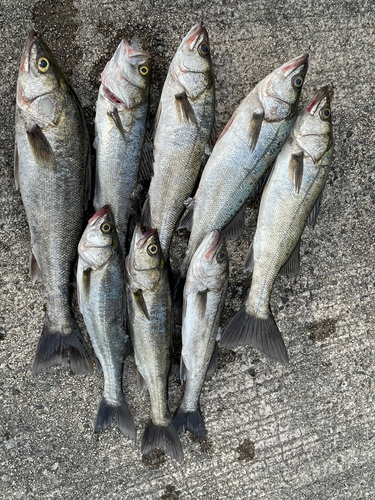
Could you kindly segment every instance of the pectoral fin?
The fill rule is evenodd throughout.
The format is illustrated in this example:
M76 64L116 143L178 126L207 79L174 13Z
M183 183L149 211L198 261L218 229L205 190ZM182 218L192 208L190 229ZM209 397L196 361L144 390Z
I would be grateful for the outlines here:
M114 122L121 135L125 142L127 140L126 137L126 133L120 118L118 111L116 107L115 107L110 111L108 111L108 115Z
M48 168L55 168L55 160L53 151L46 137L43 133L40 127L35 123L34 124L26 128L27 135L30 146L34 156L37 162L43 166Z
M296 245L291 254L286 262L282 267L280 270L279 274L281 275L290 276L296 275L299 273L300 261L300 239L299 239Z
M303 173L303 152L299 152L301 153L293 154L288 167L291 178L291 180L294 185L298 194L300 192L300 188L302 183Z
M150 319L146 303L145 302L142 291L141 289L140 289L133 293L136 304L139 309L144 315L149 321Z
M249 128L250 150L252 151L255 149L260 133L264 117L264 110L260 111L254 112L252 117L250 121Z
M319 195L316 202L309 215L306 225L310 226L310 227L314 228L316 223L319 212L323 194L323 190Z
M189 100L185 92L175 95L175 102L178 114L179 120L180 122L184 121L193 123L197 126L197 119L195 115L194 109L193 109Z

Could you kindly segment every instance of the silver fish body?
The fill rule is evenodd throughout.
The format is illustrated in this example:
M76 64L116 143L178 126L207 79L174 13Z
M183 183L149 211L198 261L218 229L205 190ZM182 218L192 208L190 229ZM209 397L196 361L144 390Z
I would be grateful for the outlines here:
M205 148L213 128L214 114L214 80L207 32L202 22L198 22L189 32L183 40L172 61L163 89L156 121L156 127L154 139L154 172L151 182L146 206L149 211L149 226L158 229L159 237L164 257L167 261L172 237L178 221L185 207L184 203L191 193L196 182Z
M65 79L54 57L43 41L35 32L31 30L22 56L17 86L15 154L15 175L16 185L20 190L31 234L31 251L30 270L33 281L41 280L44 285L46 300L46 317L34 360L33 371L44 371L55 362L64 361L69 351L72 370L80 374L92 370L92 365L87 348L72 315L70 304L70 285L72 269L82 228L84 208L90 182L87 170L89 163L89 140L82 110L73 91Z
M125 39L121 42L112 58L107 64L101 76L101 83L96 108L96 116L95 120L96 136L94 144L96 148L96 175L94 205L96 210L105 205L109 205L114 216L122 250L125 256L125 244L129 217L134 200L137 183L141 177L140 168L141 155L145 134L146 121L148 110L148 104L151 68L150 54L145 51L131 47Z
M214 371L217 363L217 352L215 348L219 325L227 291L229 271L229 263L224 239L219 231L214 230L205 237L193 257L188 273L184 290L182 330L181 381L185 382L184 396L174 422L177 431L188 430L198 437L206 438L206 431L204 422L200 412L199 400L204 381L208 370L211 365Z
M80 308L96 355L100 362L104 377L104 387L103 396L96 419L95 432L106 429L111 423L116 412L119 430L125 435L135 438L136 432L134 423L126 403L122 388L123 362L128 339L126 332L126 307L123 258L112 214L108 206L104 206L90 220L86 229L81 238L78 249L79 255L77 274L77 285Z
M277 155L288 135L295 118L300 93L308 66L308 55L306 54L292 60L277 69L260 82L241 103L219 137L204 170L196 193L181 221L180 226L191 230L187 252L178 272L184 278L192 257L205 235L214 229L225 230L237 213L241 219L241 209ZM234 220L233 225L240 225L244 222ZM239 232L240 228L233 228L234 234Z
M221 344L224 348L247 344L260 349L270 358L285 363L289 360L283 340L271 313L269 302L273 284L281 268L287 274L295 273L299 266L299 246L300 238L306 224L314 225L319 209L322 191L325 185L333 154L333 147L330 103L332 91L330 87L324 87L299 115L288 139L277 159L262 196L255 236L245 266L253 272L250 292L244 307L232 319L222 337Z
M145 455L156 448L164 448L169 455L177 460L182 460L183 456L181 444L173 425L167 402L168 390L168 375L170 370L171 356L171 324L172 304L167 272L163 258L160 243L155 229L144 232L138 223L134 232L129 253L126 259L126 286L128 309L128 329L133 343L135 360L141 379L141 387L148 389L151 405L151 416L144 433L141 450Z

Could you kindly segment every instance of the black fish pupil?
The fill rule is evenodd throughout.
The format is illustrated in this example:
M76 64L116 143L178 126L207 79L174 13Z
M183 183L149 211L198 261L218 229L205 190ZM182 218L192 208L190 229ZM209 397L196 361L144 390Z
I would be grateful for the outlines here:
M39 67L45 68L47 65L47 61L45 60L41 60L39 64L41 66Z
M324 114L327 118L329 115L329 111L327 109L324 111Z
M202 52L206 53L207 51L208 50L206 45L202 45L201 48Z

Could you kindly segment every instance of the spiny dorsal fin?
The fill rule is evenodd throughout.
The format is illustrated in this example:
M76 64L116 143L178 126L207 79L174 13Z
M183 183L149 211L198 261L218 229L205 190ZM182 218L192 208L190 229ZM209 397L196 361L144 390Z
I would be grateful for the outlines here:
M323 195L323 191L321 191L314 206L311 211L307 220L306 225L311 227L314 229L316 223L320 208L322 200Z
M142 208L141 215L141 220L142 226L148 229L152 228L151 227L151 216L150 209L149 198L147 195L147 197Z
M180 220L179 224L178 229L186 229L190 231L191 231L193 223L194 207L195 201L194 197L187 206L186 210L185 211Z
M244 203L240 209L231 221L227 225L222 231L222 233L226 238L227 240L231 240L235 239L241 235L242 233L245 221L245 213L246 203Z
M286 262L282 267L279 272L280 275L289 276L297 275L299 273L300 261L300 244L301 240L299 239L296 245L291 254Z
M214 374L217 368L218 364L218 343L216 340L212 356L207 370L205 378L207 379Z
M216 142L217 144L220 140L225 134L232 124L236 116L236 112L234 112L230 119L225 126L218 138Z
M136 304L139 309L144 315L149 321L150 319L149 314L147 308L147 306L144 299L143 294L141 289L138 289L137 291L133 293Z
M127 140L126 135L126 133L122 123L118 111L119 110L115 107L107 113L109 117L113 120L121 135L125 142Z
M175 101L177 109L179 120L180 122L184 121L193 123L197 126L197 119L195 115L194 109L193 109L189 100L185 92L175 95Z
M46 137L43 133L40 127L35 123L30 126L26 128L26 130L30 146L33 152L34 156L38 163L45 167L55 168L55 160L53 151Z
M303 153L302 151L296 154L292 154L288 167L291 178L291 180L295 187L298 194L302 183L303 171Z

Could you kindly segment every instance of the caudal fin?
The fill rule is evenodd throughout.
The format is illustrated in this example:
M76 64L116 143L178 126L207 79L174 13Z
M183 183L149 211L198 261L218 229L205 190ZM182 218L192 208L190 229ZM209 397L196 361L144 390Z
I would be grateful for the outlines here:
M172 458L180 462L183 460L183 452L181 443L173 423L171 423L167 426L159 426L154 424L151 419L150 419L145 429L142 441L141 450L143 454L147 454L157 448L162 449Z
M46 318L36 352L33 365L33 372L39 373L44 372L51 366L57 364L66 364L69 352L70 360L71 370L78 374L88 373L93 370L93 364L89 350L74 320L72 320L72 329L71 334L63 335L53 330Z
M196 436L200 438L206 438L206 430L203 418L199 410L192 412L187 412L179 411L176 416L174 420L174 426L177 432L180 433L184 431L189 431Z
M108 428L112 424L115 414L117 414L117 425L122 434L131 438L136 438L136 428L131 414L125 400L123 402L120 407L111 405L103 398L100 404L95 423L94 433L98 433Z
M225 330L220 342L220 346L224 348L232 348L241 345L249 345L262 351L268 357L273 360L286 364L289 362L288 354L280 332L271 313L269 317L265 319L250 315L243 306L232 319Z

